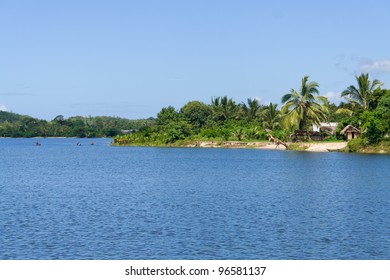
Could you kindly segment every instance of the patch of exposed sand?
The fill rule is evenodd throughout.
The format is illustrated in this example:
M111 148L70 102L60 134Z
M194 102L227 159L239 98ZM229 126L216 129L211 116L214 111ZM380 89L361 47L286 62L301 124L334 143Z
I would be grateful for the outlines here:
M342 149L346 147L347 146L347 142L336 142L332 143L326 142L327 143L321 142L319 143L312 143L304 144L308 146L309 147L305 150L311 152L323 152L334 151Z
M215 148L219 147L224 148L254 148L259 149L280 150L286 150L286 148L282 145L277 146L273 143L267 142L251 142L229 141L220 142L212 141L201 141L194 144L187 146L192 147ZM310 143L296 143L302 147L308 147L304 151L313 152L321 152L336 151L344 148L347 146L347 142L312 142Z

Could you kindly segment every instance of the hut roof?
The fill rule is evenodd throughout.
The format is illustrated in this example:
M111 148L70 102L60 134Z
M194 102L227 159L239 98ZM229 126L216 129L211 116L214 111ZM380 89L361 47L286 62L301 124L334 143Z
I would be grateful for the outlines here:
M347 132L356 132L360 133L360 130L355 127L351 125L347 125L340 133L341 134L345 134Z

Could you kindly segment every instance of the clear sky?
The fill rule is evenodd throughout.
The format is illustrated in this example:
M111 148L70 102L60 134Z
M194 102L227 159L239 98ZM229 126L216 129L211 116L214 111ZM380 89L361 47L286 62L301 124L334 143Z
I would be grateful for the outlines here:
M308 75L320 84L320 93L339 103L339 93L355 82L354 75L366 72L385 83L385 87L390 88L390 0L359 1L328 1L168 0L0 0L0 109L48 120L61 114L67 117L78 115L85 116L103 115L124 117L133 119L155 117L162 107L173 106L178 109L188 101L197 100L209 103L213 96L228 96L238 102L257 97L263 103L273 102L280 104L280 98L292 88L298 89L303 76Z

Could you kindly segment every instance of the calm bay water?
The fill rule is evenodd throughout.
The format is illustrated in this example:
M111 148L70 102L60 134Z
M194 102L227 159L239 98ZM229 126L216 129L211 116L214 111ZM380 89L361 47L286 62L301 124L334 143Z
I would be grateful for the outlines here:
M92 147L86 139L39 139L43 146L34 147L35 139L0 139L0 259L390 259L390 156L331 153L311 153L241 149L144 148L138 147L110 147L110 139L95 139ZM78 141L83 146L75 146Z

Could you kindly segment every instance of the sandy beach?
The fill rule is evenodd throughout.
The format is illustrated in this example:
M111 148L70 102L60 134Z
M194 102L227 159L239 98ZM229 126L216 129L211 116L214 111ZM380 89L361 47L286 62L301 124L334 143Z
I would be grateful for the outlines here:
M306 145L309 147L304 151L315 152L325 152L339 150L344 148L347 146L347 142L335 142L333 143L314 143L303 144L301 145Z
M251 142L229 141L220 142L212 141L200 141L194 144L188 145L188 147L214 148L253 148L258 149L281 150L287 150L282 144L278 146L272 143L268 142ZM344 148L347 146L347 142L311 142L309 143L294 143L294 145L302 148L302 150L310 152L323 152L336 151ZM286 143L289 145L290 143Z

